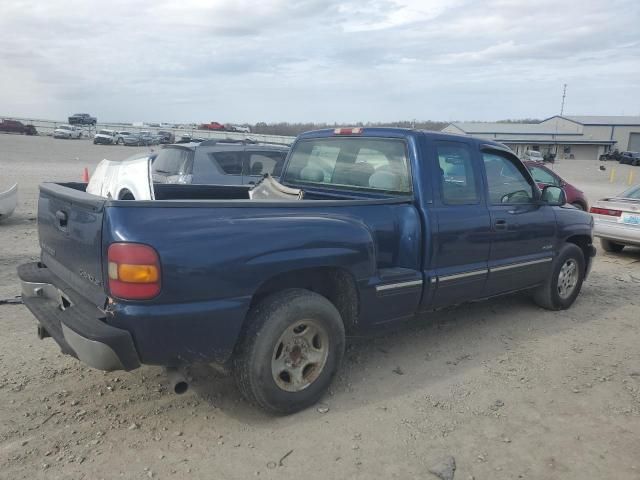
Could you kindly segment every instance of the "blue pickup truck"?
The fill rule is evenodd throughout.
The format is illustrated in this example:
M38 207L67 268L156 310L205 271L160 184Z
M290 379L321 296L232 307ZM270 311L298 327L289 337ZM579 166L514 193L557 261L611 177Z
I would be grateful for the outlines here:
M541 192L520 160L501 144L476 138L406 129L370 128L341 128L304 133L296 140L286 160L280 183L304 192L303 198L263 200L250 199L249 186L155 185L154 201L128 201L103 198L86 193L82 183L42 183L38 211L41 262L19 266L24 302L38 320L40 338L52 336L64 352L101 370L131 370L146 364L177 368L197 362L217 362L229 366L245 398L272 413L290 413L312 405L323 395L342 360L346 333L409 319L438 308L528 289L536 303L549 310L567 309L575 301L595 255L592 239L593 221L588 214L566 204L562 189L548 185Z

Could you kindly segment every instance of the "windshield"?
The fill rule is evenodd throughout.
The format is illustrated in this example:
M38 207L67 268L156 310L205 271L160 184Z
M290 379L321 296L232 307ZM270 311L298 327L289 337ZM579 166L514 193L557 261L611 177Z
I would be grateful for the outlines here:
M404 141L396 139L356 137L331 137L325 138L302 140L295 144L284 177L284 181L296 183L324 185L341 188L373 190L397 193L409 193L411 189L407 155Z
M113 132L109 130L102 130L98 131L98 134L107 135L109 136L113 135Z
M529 151L529 156L531 157L542 158L542 156L540 152L536 151Z
M59 127L59 129L66 130L71 130L73 129L69 126L63 125Z

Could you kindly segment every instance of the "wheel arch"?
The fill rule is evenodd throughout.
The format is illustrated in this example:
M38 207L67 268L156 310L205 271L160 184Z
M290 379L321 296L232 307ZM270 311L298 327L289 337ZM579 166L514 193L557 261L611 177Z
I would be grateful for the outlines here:
M252 296L249 308L253 307L268 295L291 288L301 288L317 293L328 299L339 311L346 329L350 329L357 325L360 308L360 298L355 278L350 271L342 267L330 266L303 268L279 273L264 281L257 289Z

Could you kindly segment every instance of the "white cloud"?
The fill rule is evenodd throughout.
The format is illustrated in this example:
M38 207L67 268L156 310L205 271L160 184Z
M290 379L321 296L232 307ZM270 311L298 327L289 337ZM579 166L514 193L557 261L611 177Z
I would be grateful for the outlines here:
M249 1L197 0L143 2L139 0L115 0L106 3L74 0L24 1L4 0L0 26L4 38L0 45L0 115L62 118L75 111L89 111L106 120L205 121L337 121L409 119L494 119L512 117L546 117L556 112L562 83L569 82L568 113L616 114L633 108L628 99L640 97L640 35L636 24L640 14L640 3L633 0L580 0L523 2L512 0L473 1L469 0L374 0L359 3L352 0Z

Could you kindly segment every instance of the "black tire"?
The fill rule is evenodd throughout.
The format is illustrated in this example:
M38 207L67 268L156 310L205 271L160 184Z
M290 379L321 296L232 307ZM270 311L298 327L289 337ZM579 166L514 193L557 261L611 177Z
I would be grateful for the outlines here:
M248 324L234 357L234 373L239 390L248 401L273 414L290 414L304 409L316 403L324 394L341 363L344 354L345 340L345 330L340 314L332 303L324 297L311 291L300 289L289 289L271 295L259 302L249 313ZM297 358L301 360L292 368L298 368L302 372L302 380L310 382L297 391L287 391L277 383L273 369L279 355L284 362L293 358L293 354L283 339L289 330L294 330L307 321L313 322L315 327L322 329L323 338L321 347L327 348L321 367L307 365L306 355L298 349ZM303 351L310 352L311 344L305 344ZM283 382L284 371L279 374L278 382ZM305 379L307 368L311 366L309 378ZM316 349L316 336L312 341Z
M117 144L122 145L124 144L124 140L121 138L119 138L116 143Z
M618 253L622 251L625 245L623 244L617 243L607 239L602 238L600 239L601 247L607 252L614 253Z
M583 252L576 244L566 243L560 250L559 254L554 260L550 278L542 285L533 291L533 300L540 306L549 310L561 310L569 308L574 302L580 292L584 278L585 270L585 261ZM561 271L565 265L570 264L569 262L573 262L575 269L576 277L574 286L566 296L561 295L559 289L560 277Z

